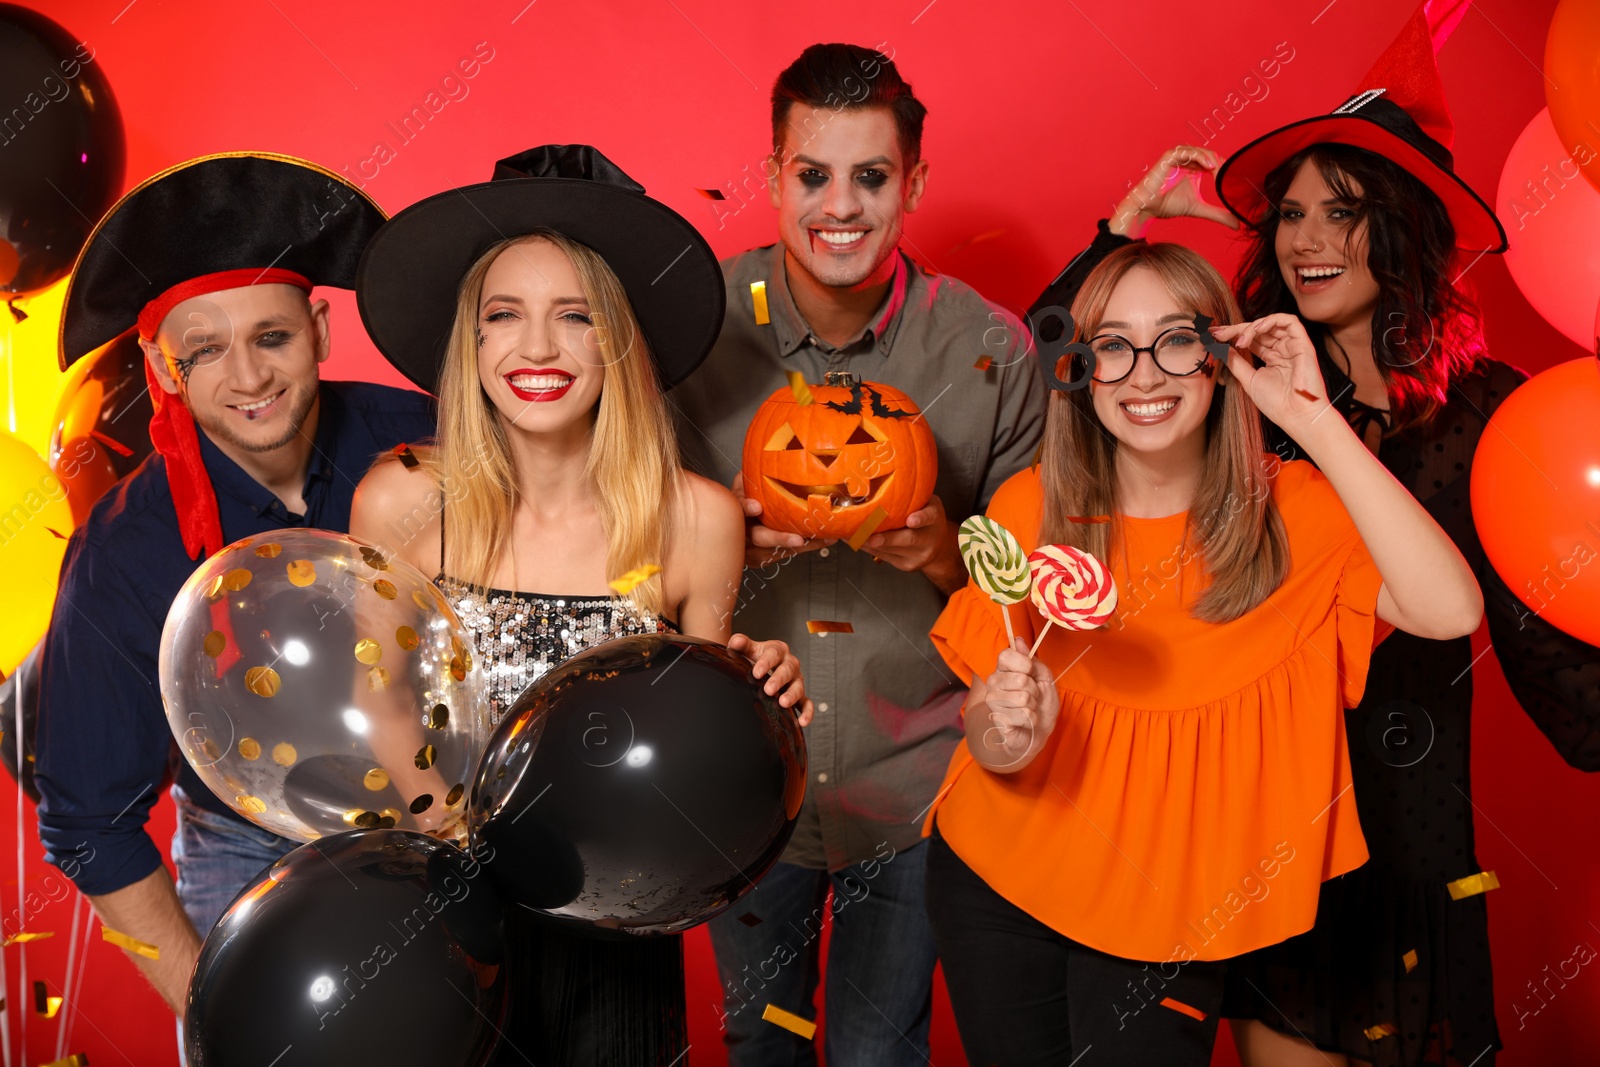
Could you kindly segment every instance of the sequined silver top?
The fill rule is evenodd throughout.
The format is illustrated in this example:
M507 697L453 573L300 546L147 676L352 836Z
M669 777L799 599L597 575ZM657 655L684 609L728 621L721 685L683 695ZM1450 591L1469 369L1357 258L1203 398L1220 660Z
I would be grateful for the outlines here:
M668 620L642 610L630 597L556 596L490 588L481 596L467 583L441 574L434 580L472 636L487 678L492 724L496 726L526 688L565 659L592 646L625 636L676 631Z

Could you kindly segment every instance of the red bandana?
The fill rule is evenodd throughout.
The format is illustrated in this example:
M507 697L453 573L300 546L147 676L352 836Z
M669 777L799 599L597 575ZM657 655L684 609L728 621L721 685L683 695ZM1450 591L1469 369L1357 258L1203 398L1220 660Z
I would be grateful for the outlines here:
M197 559L202 548L209 558L224 546L216 495L200 455L197 429L183 398L163 389L150 362L146 359L145 370L154 411L150 426L151 445L165 459L167 476L185 548L190 559ZM313 285L306 277L294 272L275 268L251 269L209 273L172 287L148 303L138 317L139 337L145 341L153 340L161 324L173 308L184 301L214 292L260 284L291 284L309 293Z

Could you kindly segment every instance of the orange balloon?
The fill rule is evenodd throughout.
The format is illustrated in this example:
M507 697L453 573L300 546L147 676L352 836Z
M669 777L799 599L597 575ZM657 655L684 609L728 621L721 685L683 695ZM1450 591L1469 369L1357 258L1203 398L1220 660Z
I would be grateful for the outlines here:
M9 675L44 635L53 607L61 561L74 524L64 485L33 449L10 433L0 432L0 585L6 610L0 613L0 670Z
M1586 358L1558 365L1530 379L1501 404L1482 435L1473 462L1471 485L1472 511L1483 547L1497 572L1524 603L1546 621L1592 644L1600 644L1600 433L1600 361Z
M1562 0L1553 14L1547 37L1544 66L1546 98L1551 118L1562 144L1592 186L1600 190L1600 87L1600 13L1600 5L1591 0Z

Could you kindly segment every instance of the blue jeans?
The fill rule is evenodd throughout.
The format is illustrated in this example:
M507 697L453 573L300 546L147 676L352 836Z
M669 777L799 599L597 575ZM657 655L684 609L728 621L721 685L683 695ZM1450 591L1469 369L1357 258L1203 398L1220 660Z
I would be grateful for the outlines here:
M171 791L177 810L177 827L172 840L171 855L178 872L176 891L183 909L204 941L235 895L250 884L267 867L299 844L248 823L212 812L188 800L175 786ZM179 1064L187 1066L182 1014L176 1019Z
M205 939L235 895L250 884L266 867L300 844L234 818L224 816L194 804L175 789L172 794L177 807L177 826L170 851L178 873L176 888L182 906L201 938Z
M927 844L923 842L897 853L884 844L877 858L832 873L779 862L746 897L708 924L724 991L724 1026L731 1067L811 1067L817 1060L814 1044L761 1017L768 1003L805 1018L814 1018L821 929L832 924L825 998L825 1051L828 1067L926 1067L932 1006L932 979L937 954L924 905ZM740 917L760 918L751 926Z

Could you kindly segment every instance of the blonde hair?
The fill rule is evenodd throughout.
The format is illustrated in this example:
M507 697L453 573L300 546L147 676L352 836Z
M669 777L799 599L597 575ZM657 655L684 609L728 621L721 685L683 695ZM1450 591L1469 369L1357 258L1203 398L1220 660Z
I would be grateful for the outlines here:
M585 471L607 537L607 581L646 564L663 563L682 471L675 435L650 353L621 282L598 252L555 231L540 229L493 245L470 267L459 288L455 320L439 380L437 446L416 453L444 490L447 529L445 571L484 591L508 542L519 485L506 428L482 386L478 366L479 307L485 277L497 257L514 245L543 240L565 251L577 273L589 306L603 363L602 388L593 425ZM641 610L659 615L665 608L662 579L659 573L636 585L629 595Z
M1217 387L1205 420L1206 450L1202 476L1189 510L1182 553L1197 551L1211 580L1191 609L1192 616L1208 622L1230 622L1258 606L1281 584L1290 566L1287 536L1270 492L1279 461L1265 452L1259 412L1241 387L1230 387L1226 367L1216 365ZM1116 439L1102 426L1089 393L1093 387L1051 392L1039 465L1045 500L1040 543L1068 543L1110 562L1113 543L1120 543L1116 511ZM1202 256L1181 245L1134 243L1114 251L1089 274L1070 308L1079 342L1094 337L1116 285L1135 268L1154 270L1180 307L1208 316L1218 325L1239 321L1239 310L1224 280ZM1112 524L1072 522L1071 517L1113 515ZM1119 612L1127 612L1133 598L1125 590Z

